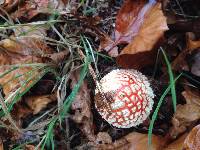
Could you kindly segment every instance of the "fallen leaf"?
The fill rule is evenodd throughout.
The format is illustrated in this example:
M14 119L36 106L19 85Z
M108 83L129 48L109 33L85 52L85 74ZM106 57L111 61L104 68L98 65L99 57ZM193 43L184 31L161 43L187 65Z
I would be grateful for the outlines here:
M132 68L132 69L136 69L138 70L143 68L143 67L155 64L156 59L156 55L157 51L153 50L153 51L140 52L135 54L129 54L119 55L117 58L117 62L118 66L129 69Z
M163 150L182 150L183 148L184 143L186 136L187 138L188 133L186 133L184 134L173 142L166 146Z
M17 11L16 11L10 16L14 19L18 18L23 18L23 20L29 20L33 18L39 14L43 13L44 14L50 14L51 12L58 11L62 11L65 7L64 3L60 0L59 1L55 0L35 0L31 1L25 1L21 2L19 6L18 7Z
M194 92L188 91L183 91L182 94L186 100L186 104L182 105L177 105L177 109L173 117L172 121L172 125L173 125L171 129L170 130L170 135L175 138L180 134L184 132L189 127L200 118L200 96L193 93Z
M128 45L121 51L120 55L125 54L135 54L139 52L143 52L152 50L154 47L163 36L164 32L168 29L166 21L166 18L163 13L161 9L161 3L157 2L158 3L144 3L147 1L141 0L134 1L130 0L126 0L128 1L125 1L119 12L117 16L116 22L115 37L114 43L110 42L106 43L109 45L107 47L111 49L106 49L107 52L112 53L112 51L115 51L115 47L119 44L123 43L127 43Z
M34 150L36 147L32 145L26 145L25 148L25 150Z
M17 7L19 3L19 0L4 0L4 2L0 4L3 9L4 10L9 13L10 12L14 9L16 8L14 7Z
M71 106L71 109L75 111L75 114L71 116L74 121L80 125L81 125L80 128L85 135L90 141L94 141L95 139L93 124L93 118L91 110L91 102L90 91L87 85L88 84L86 80L85 80L81 86L79 91L74 100ZM76 71L71 77L72 82L71 84L71 88L73 88L77 83L79 79L79 75L80 75L79 71Z
M96 144L100 144L98 143L104 144L108 144L112 143L112 139L110 135L106 132L100 132L97 134L96 141L95 139Z
M39 67L32 67L28 65L21 68L21 64L23 64L44 63L42 55L48 53L52 53L52 50L43 42L35 38L19 37L21 38L6 39L0 42L0 46L2 47L3 51L0 52L0 66L1 64L0 70L0 74L2 75L0 78L0 84L2 85L4 94L6 98L18 89L21 88L20 91L21 92L23 91L32 84L35 79L37 79L42 71ZM14 65L18 66L17 68L13 69L12 65ZM9 72L7 74L3 75L5 72ZM11 98L8 100L11 101Z
M128 142L130 143L130 147L129 150L133 150L133 149L135 150L148 149L148 136L147 134L143 134L135 132L134 132L130 134L129 134L125 137ZM151 146L152 150L158 150L162 148L166 141L166 139L164 139L164 138L160 136L152 135L152 142Z
M186 138L184 142L184 144L183 149L186 150L199 150L200 148L200 125L198 125L192 129L189 134Z
M138 32L128 46L127 46L122 50L121 54L134 54L140 52L148 51L152 50L155 45L163 35L166 30L168 30L168 29L165 16L164 16L162 11L161 8L161 3L157 3L150 7L149 9L141 19L143 18L143 22L140 27ZM148 7L146 6L151 4L146 4L143 8Z
M118 13L118 14L116 18L116 24L115 35L115 39L116 43L122 43L120 42L130 43L132 40L134 36L136 36L141 25L143 19L139 17L144 17L142 16L138 16L138 15L143 7L144 11L143 13L148 10L149 5L146 5L146 7L144 7L146 0L139 0L131 1L133 0L129 0L125 1Z
M108 52L108 54L112 57L117 57L119 53L118 52L118 47L114 46L115 45L114 41L106 34L104 33L103 32L101 36L100 34L100 43L99 50L103 50L102 49ZM111 51L109 50L112 49Z
M193 51L195 49L200 48L200 40L195 40L193 39L191 34L188 34L187 43L187 49L190 49L188 50Z
M27 104L31 109L34 115L38 113L50 103L57 100L57 98L55 94L52 94L50 95L33 96L30 96L25 98L25 101Z
M147 134L143 134L135 132L131 132L133 133L130 133L124 137L120 138L122 139L117 140L110 144L102 144L92 145L96 147L94 148L108 150L110 149L125 150L146 150L151 147L148 146L148 136ZM152 134L152 139L151 150L160 150L164 146L167 141L164 137L153 135Z

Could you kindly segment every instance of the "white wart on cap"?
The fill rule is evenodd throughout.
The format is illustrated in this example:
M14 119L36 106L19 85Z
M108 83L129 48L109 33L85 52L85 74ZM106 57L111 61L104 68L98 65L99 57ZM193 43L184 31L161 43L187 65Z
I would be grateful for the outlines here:
M100 81L99 86L97 86L95 93L95 107L102 117L104 119L110 124L116 127L121 128L128 128L136 126L140 124L147 119L153 106L153 100L154 96L153 91L148 80L146 76L139 72L135 70L131 69L127 70L123 69L118 69L112 71L103 77Z

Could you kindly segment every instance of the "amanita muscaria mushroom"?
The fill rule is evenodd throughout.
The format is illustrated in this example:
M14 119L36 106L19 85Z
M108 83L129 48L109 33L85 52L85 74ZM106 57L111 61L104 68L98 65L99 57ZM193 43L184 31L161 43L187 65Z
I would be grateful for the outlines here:
M154 96L153 91L148 80L146 76L139 72L135 70L131 69L127 70L123 69L118 69L112 71L103 77L100 81L96 89L95 93L95 106L97 110L104 119L110 124L116 127L121 128L129 128L140 124L147 119L153 106L153 100Z

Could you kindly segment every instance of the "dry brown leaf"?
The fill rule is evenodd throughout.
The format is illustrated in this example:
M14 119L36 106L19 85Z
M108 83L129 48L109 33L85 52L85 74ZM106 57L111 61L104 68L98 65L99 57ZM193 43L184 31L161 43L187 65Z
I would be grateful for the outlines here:
M117 16L116 23L115 38L114 43L112 42L108 42L111 40L106 40L109 41L105 44L108 44L106 51L110 53L112 53L112 51L116 51L115 47L119 44L124 43L128 43L128 47L127 45L121 52L120 55L125 54L135 54L139 52L143 52L152 50L162 37L165 31L168 30L166 19L161 9L161 3L157 2L158 3L150 3L152 2L146 3L146 1L144 0L137 0L135 1L131 0L127 0L123 5L120 10Z
M18 18L22 18L28 20L29 20L41 13L45 13L48 14L52 12L54 12L55 9L60 11L65 7L64 3L60 0L59 1L55 0L35 0L31 1L23 1L18 7L17 11L12 14L11 13L11 17L15 19Z
M148 136L147 134L143 134L135 132L133 132L120 139L114 142L110 144L99 144L95 145L95 148L98 149L109 150L113 149L122 150L147 150L149 148L148 145ZM158 136L152 135L152 141L151 150L161 150L163 146L164 146L167 141L166 139L160 136Z
M186 136L187 138L188 133L186 133L180 137L173 142L166 146L163 150L182 150L183 148L184 143Z
M155 64L156 58L156 53L158 53L154 50L150 51L142 52L135 54L127 54L121 55L117 57L117 64L121 67L129 69L131 68L139 70L140 69L146 66L152 65Z
M50 103L57 100L57 98L55 94L50 94L52 95L48 95L34 96L30 96L25 98L25 100L27 104L32 110L33 114L37 114L38 113Z
M0 70L0 74L2 74L11 69L12 67L8 65L16 65L20 66L20 64L39 63L43 63L43 59L41 56L44 54L48 53L52 53L52 51L45 43L40 40L33 38L19 37L21 38L6 39L0 42L0 45L4 51L0 51L0 66L1 64ZM25 81L26 81L31 77L29 76L33 77L27 84L24 88L20 89L20 92L24 91L37 77L40 73L39 69L34 69L34 67L27 66L25 67L20 67L13 71L12 71L5 75L0 78L0 83L3 87L4 95L5 93L6 98L12 93L16 91L17 89L23 85ZM33 71L30 73L28 72Z
M143 134L135 132L130 134L129 134L125 137L126 139L130 144L129 150L143 150L141 149L146 150L148 149L148 136L147 134ZM167 140L162 137L153 135L152 136L152 144L151 146L152 150L160 150L162 148L166 141Z
M72 115L72 119L77 123L82 125L81 126L80 128L90 141L94 141L95 139L93 124L93 118L91 110L91 104L90 91L88 87L87 86L87 81L84 81L80 88L80 89L73 102L71 106L71 109L75 111L75 113L76 114ZM71 77L72 82L71 85L72 88L76 85L79 79L79 75L80 75L79 71L76 71Z
M112 57L117 57L118 55L118 47L114 46L115 45L114 41L106 34L104 33L103 32L101 36L100 34L100 43L99 50L103 50L102 49L108 52L108 54ZM109 50L112 49L111 51Z
M13 10L19 3L19 0L2 0L4 1L0 4L3 9L7 12L9 12Z
M25 144L25 150L35 150L36 148L34 145L27 144L26 146ZM39 148L36 149L41 150L40 148Z
M125 1L120 10L116 18L116 23L115 38L116 43L120 43L122 42L126 43L130 43L135 35L138 33L138 29L140 26L142 22L139 21L138 15L140 11L144 6L146 2L146 0L129 0Z
M129 45L122 50L121 54L134 54L139 52L150 51L155 45L163 35L166 30L168 30L167 24L166 22L166 18L163 14L162 10L161 9L161 3L157 3L151 7L146 13L144 17L144 20L137 34L133 39Z
M200 48L200 40L195 40L195 35L193 33L189 32L186 34L187 39L186 40L187 44L187 48L190 52L194 50L195 49Z
M173 137L177 137L177 136L185 131L186 131L186 129L200 118L200 97L192 92L190 91L183 91L182 94L186 100L187 103L183 105L177 105L177 109L173 117L172 122L173 125L170 131L171 136Z
M199 150L200 148L200 125L198 125L192 129L189 134L186 138L184 142L184 144L183 149L186 150Z
M96 144L102 143L103 144L111 144L112 143L112 139L110 135L106 132L100 132L97 134L96 141L95 139Z

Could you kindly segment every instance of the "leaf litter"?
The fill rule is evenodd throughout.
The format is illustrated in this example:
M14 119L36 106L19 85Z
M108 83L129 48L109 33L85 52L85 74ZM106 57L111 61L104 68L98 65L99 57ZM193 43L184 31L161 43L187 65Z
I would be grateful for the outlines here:
M199 67L199 19L199 5L189 0L179 2L169 1L152 1L138 0L110 1L104 0L68 1L64 0L20 1L5 0L1 3L0 48L0 65L1 105L0 116L1 114L1 149L13 149L19 147L25 149L131 149L146 149L150 147L155 150L164 149L199 149L199 123L200 117L199 92L200 88ZM95 89L99 80L110 70L120 68L134 68L147 75L155 91L154 107L148 119L139 126L126 129L119 129L112 126L102 119L95 109L94 103ZM158 104L159 100L167 86L171 84L163 57L159 50L160 46L164 49L175 77L181 74L180 79L176 81L177 110L173 113L173 105L171 92L167 94L157 114L153 130L151 145L148 145L149 139L147 134L152 115ZM80 75L81 69L91 62L87 75L74 98L70 107L64 111L68 98L73 92L82 77ZM62 112L67 112L64 117Z

